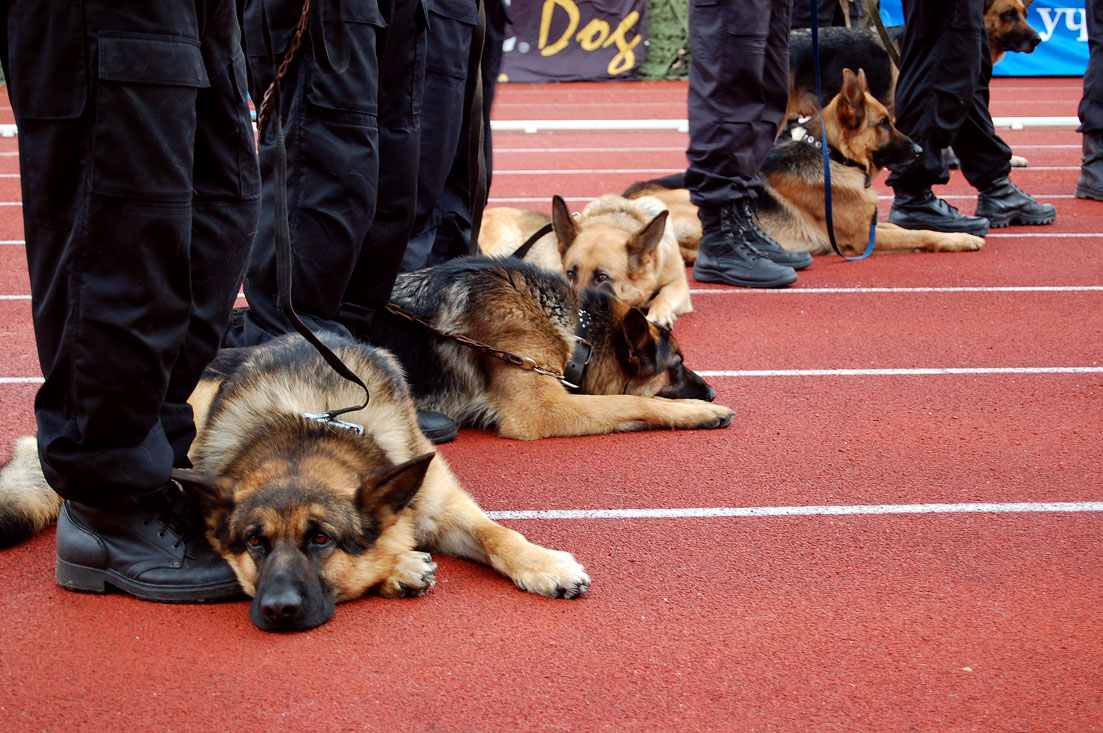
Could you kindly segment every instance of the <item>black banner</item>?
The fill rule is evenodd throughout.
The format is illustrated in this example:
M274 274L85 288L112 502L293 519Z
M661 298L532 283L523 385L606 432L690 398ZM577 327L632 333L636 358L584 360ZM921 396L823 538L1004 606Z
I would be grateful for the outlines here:
M646 58L647 18L647 0L512 0L509 7L511 24L507 26L500 81L529 82L635 79L637 69Z

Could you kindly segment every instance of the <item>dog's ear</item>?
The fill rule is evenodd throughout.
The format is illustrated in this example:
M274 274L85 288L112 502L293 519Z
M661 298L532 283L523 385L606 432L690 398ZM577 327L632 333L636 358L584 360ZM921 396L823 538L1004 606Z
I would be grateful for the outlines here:
M171 471L171 478L180 485L186 497L193 503L210 527L216 527L234 509L234 481L226 477L216 477L189 469L176 468Z
M552 208L552 226L556 237L560 256L564 255L578 235L579 228L575 219L571 216L564 199L556 193L553 197Z
M839 116L846 127L855 128L860 127L865 121L865 103L866 83L864 70L860 69L857 75L847 67L843 69L843 86L839 96Z
M649 223L629 237L626 245L631 267L634 269L639 266L644 258L652 254L661 242L669 214L669 211L663 211L653 218Z
M628 308L620 324L621 345L624 349L624 365L631 370L634 377L653 373L657 361L657 344L652 332L652 325L647 319L643 311L638 308Z
M373 473L365 477L356 495L356 506L365 519L372 522L381 530L393 524L399 512L406 508L422 485L429 465L436 453L430 452L381 472Z

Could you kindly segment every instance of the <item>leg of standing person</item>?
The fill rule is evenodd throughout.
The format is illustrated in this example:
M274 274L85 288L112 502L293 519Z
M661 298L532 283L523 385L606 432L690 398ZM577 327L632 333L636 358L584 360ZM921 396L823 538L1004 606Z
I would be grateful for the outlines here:
M989 87L992 75L992 66L990 44L985 37L979 50L981 57L981 77L970 109L953 142L954 150L959 154L961 170L965 178L979 193L974 216L987 219L991 228L1000 228L1015 224L1032 225L1050 224L1056 219L1056 208L1052 205L1039 203L1010 181L1011 164L1011 149L996 133L989 109Z
M315 330L346 332L335 320L345 290L376 215L380 162L379 103L379 48L386 23L375 0L343 0L341 21L332 28L349 50L348 66L339 73L325 73L311 38L304 37L281 82L281 109L286 141L288 225L293 252L291 297L301 319ZM244 284L249 307L242 325L230 333L227 340L234 346L255 345L294 330L278 306L274 221L276 141L274 125L269 124L258 141L262 180L262 210ZM246 0L244 12L245 32L253 100L261 100L275 75L266 47L260 0ZM282 60L303 6L301 0L266 3L272 29L273 54L277 67Z
M813 258L806 253L789 253L762 232L754 221L753 202L762 184L756 175L778 132L786 107L789 87L788 66L789 4L788 0L761 0L739 3L691 0L689 14L691 62L688 107L690 141L687 150L688 167L685 178L693 203L698 206L703 232L693 273L697 280L750 287L783 287L797 280L796 270L810 265Z
M985 36L981 3L970 0L904 0L905 31L901 47L901 67L895 93L896 126L924 149L912 163L893 168L887 182L895 191L889 219L893 223L906 228L965 232L982 237L989 230L986 218L965 216L932 192L932 185L949 182L949 171L941 151L950 145L973 105L981 71L981 56L978 51Z
M4 68L19 130L25 230L35 332L44 380L35 401L40 457L49 484L65 499L57 528L57 582L70 589L100 593L112 586L149 601L217 601L240 593L232 569L212 551L169 473L174 466L185 466L194 427L186 398L221 341L256 222L259 183L248 111L237 22L233 2L165 2L121 9L111 2L90 0L83 3L25 2L7 4Z
M1103 200L1103 0L1086 0L1085 5L1089 35L1089 61L1084 75L1083 92L1078 111L1080 122L1079 130L1082 134L1082 160L1079 179L1075 191L1076 198Z

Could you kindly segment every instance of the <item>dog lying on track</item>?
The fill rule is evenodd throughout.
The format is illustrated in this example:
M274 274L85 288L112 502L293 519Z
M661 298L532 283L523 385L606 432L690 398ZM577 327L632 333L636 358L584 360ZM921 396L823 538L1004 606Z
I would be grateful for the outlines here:
M588 287L608 287L627 305L644 309L652 322L671 329L676 318L692 310L688 281L675 236L668 225L668 212L662 202L645 196L631 200L609 193L591 202L576 216L571 216L563 197L553 196L551 216L536 211L499 207L486 209L479 239L482 252L490 256L505 256L515 252L522 243L550 222L553 230L534 244L523 259L552 271L563 273L578 292Z
M460 485L447 464L417 428L415 408L398 364L386 351L346 339L326 337L328 344L370 388L368 406L334 420L317 419L317 414L362 401L362 390L338 376L305 340L289 335L258 348L224 351L210 367L191 398L199 432L190 452L194 468L174 471L174 477L203 513L212 546L231 564L244 591L253 597L249 616L259 628L271 631L304 630L330 620L338 603L375 591L386 597L420 596L434 584L436 566L428 552L441 552L489 564L523 589L546 596L572 598L582 595L591 583L583 567L568 553L543 548L489 519ZM35 508L34 523L39 529L55 517L60 503L41 477L33 438L24 438L0 477L0 518L28 517Z
M908 161L916 154L916 145L895 127L885 107L868 93L864 73L845 69L842 90L821 112L831 157L830 165L834 228L838 244L845 254L860 254L867 246L870 223L877 208L877 196L870 184L884 166ZM761 228L786 249L824 255L832 250L826 227L822 142L815 138L821 129L818 115L809 124L810 135L803 140L781 142L770 151L759 173L764 185L756 203L756 217ZM969 234L905 229L887 222L876 223L874 252L925 251L964 251L980 249L985 240ZM688 194L676 176L634 185L624 195L651 195L665 201L669 208L687 212ZM695 259L697 242L702 234L695 207L689 221L674 221L674 230L686 233L678 245Z
M729 408L710 403L716 392L683 364L683 357L670 331L647 320L639 309L628 307L603 288L590 288L576 294L562 276L514 258L463 257L430 268L400 275L392 292L393 302L429 323L436 331L460 335L519 358L524 368L432 332L400 316L376 317L370 328L371 341L393 352L405 369L417 408L444 412L463 426L496 428L501 436L519 439L588 435L631 430L717 428L729 425L733 413ZM573 390L556 377L586 363ZM579 335L590 345L580 346Z

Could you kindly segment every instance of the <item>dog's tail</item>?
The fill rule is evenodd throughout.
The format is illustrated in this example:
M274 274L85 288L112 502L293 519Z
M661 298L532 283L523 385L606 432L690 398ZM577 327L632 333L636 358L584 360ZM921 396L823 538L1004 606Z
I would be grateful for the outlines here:
M678 173L663 177L633 184L623 193L623 198L633 199L644 195L648 195L660 190L678 189L685 188L684 173Z
M0 548L9 547L28 539L55 521L60 510L61 499L47 483L43 475L37 449L37 441L32 435L18 439L14 445L11 460L0 469Z

